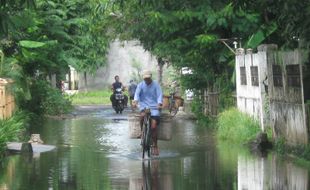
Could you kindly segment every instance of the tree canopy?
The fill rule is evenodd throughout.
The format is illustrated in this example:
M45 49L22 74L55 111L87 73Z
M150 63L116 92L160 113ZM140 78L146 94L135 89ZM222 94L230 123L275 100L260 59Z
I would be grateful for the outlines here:
M179 77L183 87L197 90L206 89L231 89L231 81L234 71L234 54L222 43L224 42L233 48L233 42L238 42L237 47L254 48L263 43L275 43L281 48L300 48L309 49L310 43L310 20L306 19L310 14L310 1L290 0L264 0L260 1L246 0L235 0L231 1L223 0L215 1L205 0L91 0L12 0L8 1L0 1L0 47L6 57L4 64L7 71L14 67L19 73L23 73L20 78L23 83L28 84L22 86L30 86L38 73L43 78L51 74L56 74L61 77L68 69L68 64L81 71L94 71L100 66L105 65L105 57L110 38L118 38L124 40L138 39L145 49L150 51L159 59L171 65L178 70L184 67L190 68L194 74ZM0 76L13 75L13 72L5 72L1 69Z
M208 87L213 88L215 84L223 83L228 84L234 70L233 55L221 42L225 40L226 43L233 46L232 41L238 42L238 47L249 48L255 48L262 43L275 43L284 48L295 48L299 47L308 48L309 44L309 22L305 17L310 14L310 6L308 1L299 1L295 0L285 1L244 1L246 0L235 1L219 0L221 1L199 0L152 0L148 1L144 0L115 0L113 4L117 6L110 15L113 17L110 21L119 37L125 39L138 39L145 48L157 56L163 58L173 65L175 68L188 67L193 70L193 74L181 78L185 87L188 88L200 89Z

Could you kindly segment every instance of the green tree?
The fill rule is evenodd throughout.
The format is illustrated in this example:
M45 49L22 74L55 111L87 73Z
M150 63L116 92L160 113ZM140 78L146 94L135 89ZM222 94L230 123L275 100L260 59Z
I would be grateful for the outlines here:
M104 1L96 0L89 1L83 0L68 0L62 1L56 0L16 1L1 1L0 8L7 17L1 17L0 42L0 49L2 49L6 57L4 64L7 69L1 75L1 77L19 77L21 84L17 89L25 89L17 93L18 101L19 105L25 109L31 108L31 111L39 111L46 100L45 94L33 94L34 92L43 92L37 88L48 89L41 84L48 84L37 81L44 80L49 76L56 73L57 86L61 89L61 82L68 71L70 65L80 71L94 72L100 66L105 64L105 57L109 41L105 34L106 29L104 19L104 13L102 8ZM9 72L14 67L19 67L18 75L14 76ZM34 100L37 106L31 106ZM58 102L49 100L48 102Z
M229 50L220 42L220 39L244 36L248 36L259 28L260 15L256 13L247 13L241 9L236 8L233 3L227 3L227 1L201 1L197 0L191 1L185 0L181 1L140 1L132 0L130 1L120 1L119 13L114 11L112 23L116 31L121 34L120 38L129 39L139 39L145 49L149 50L158 57L163 58L169 62L177 69L184 67L188 67L193 71L192 75L185 76L181 78L182 85L186 88L196 89L197 91L207 88L218 88L218 82L228 83L234 66L228 64L233 57Z
M118 35L116 37L123 39L138 39L145 49L149 50L158 57L167 60L177 69L184 67L188 67L193 70L193 75L181 76L180 79L184 87L194 89L198 92L204 89L225 91L230 93L233 84L230 82L234 72L234 56L229 49L220 42L224 40L231 46L233 41L238 42L238 47L251 48L255 48L262 43L275 43L284 48L288 47L292 48L300 46L307 47L309 36L308 28L309 22L306 18L310 13L309 2L293 0L287 1L244 1L246 0L235 1L219 0L221 1L183 0L158 0L154 1L138 0L115 0L117 8L112 9L111 16L111 24ZM297 39L304 43L298 43Z

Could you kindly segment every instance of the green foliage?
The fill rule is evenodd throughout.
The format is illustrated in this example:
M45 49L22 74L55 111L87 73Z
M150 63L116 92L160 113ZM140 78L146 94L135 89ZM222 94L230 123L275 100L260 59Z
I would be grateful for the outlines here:
M140 62L139 62L134 58L132 58L132 64L131 64L134 70L135 71L132 71L131 75L131 79L137 82L140 81L142 81L142 66Z
M53 88L47 88L46 95L46 96L43 100L41 107L43 109L43 113L47 114L48 115L59 115L69 113L73 108L71 104L71 100L70 100L69 96L63 96L61 92L57 89Z
M20 46L26 48L37 48L41 47L45 45L45 43L33 41L23 40L21 41L19 41Z
M49 83L43 80L35 80L37 81L33 81L33 83L30 89L32 96L32 98L24 104L23 103L22 108L31 112L37 113L39 114L58 115L62 114L67 113L72 110L71 102L69 99L62 95L61 91L57 89L51 87Z
M217 135L220 139L229 141L233 143L245 144L245 143L249 142L254 139L256 135L260 130L259 123L248 115L239 111L235 108L232 108L228 110L221 113L218 119L218 128Z
M35 7L35 0L11 0L7 1L5 0L1 0L0 3L0 37L8 35L9 31L10 33L10 28L14 28L16 26L14 20L14 16L21 12L21 10L26 9L30 9Z
M191 110L195 115L197 118L198 125L206 127L215 127L215 120L211 118L207 117L204 115L203 104L202 104L200 99L196 96L193 100L191 104Z
M65 75L71 65L79 71L92 72L96 71L98 67L104 65L106 61L106 55L109 39L106 35L106 28L105 15L102 9L98 9L106 1L96 0L91 1L83 0L67 0L63 1L53 0L39 0L35 1L31 0L13 0L11 1L0 1L0 47L7 58L1 63L0 77L4 77L11 78L15 81L13 89L17 104L20 108L40 113L57 114L69 111L66 106L69 101L61 97L60 93L52 90L44 84L40 84L36 80L46 80L47 76L56 75L56 85L60 89L60 81L64 79Z
M3 120L0 120L0 152L3 152L5 148L7 142L11 141L18 140L19 135L20 135L28 121L28 115L24 112L16 112L11 118Z
M225 110L234 106L235 106L236 102L235 98L231 92L229 92L221 91L223 92L219 94L220 98L219 96L219 112L221 112Z
M191 111L197 116L198 120L204 118L203 109L203 105L200 100L199 97L195 96L191 104Z
M301 145L303 144L297 145L293 145L295 146L289 145L287 144L285 139L283 138L278 138L277 140L276 138L274 145L275 143L274 149L278 154L283 155L287 154L295 156L299 159L303 160L310 161L310 146L308 145Z
M13 58L5 59L5 65L4 63L3 73L0 77L10 78L14 80L14 82L11 88L13 94L15 98L15 101L20 109L28 111L39 114L46 114L55 115L69 112L71 109L71 103L67 98L63 96L59 90L51 87L49 83L42 78L36 77L31 77L25 73L22 65L18 64L17 60Z
M271 127L271 126L266 125L265 127L265 131L267 134L267 138L270 140L274 139L273 131Z
M171 65L177 69L184 67L189 67L194 73L190 76L180 76L181 82L184 89L193 89L197 91L204 89L213 89L222 93L222 88L231 87L231 83L228 79L234 79L234 55L222 44L220 39L227 39L227 43L232 46L233 41L237 41L239 46L247 48L256 48L259 44L266 43L273 43L277 44L281 47L306 47L310 45L309 19L304 19L310 17L310 1L300 1L296 0L280 1L231 1L223 0L217 1L185 0L171 0L167 1L163 0L152 1L120 0L113 0L113 9L110 10L112 15L110 20L113 36L122 39L138 39L144 47L158 57L163 58L168 61ZM224 91L224 101L220 100L223 106L226 102L228 93ZM220 86L216 85L225 78L226 83Z
M259 45L270 35L274 32L276 31L277 27L276 23L274 22L266 26L264 23L257 32L252 35L251 36L248 41L246 47L251 48L255 48Z
M178 76L182 89L192 89L196 92L206 89L210 89L214 91L220 92L220 96L221 110L233 103L233 99L229 97L232 90L232 85L230 81L234 72L234 56L220 41L219 39L242 38L241 43L244 44L246 39L257 32L261 24L261 16L260 12L252 10L248 10L237 4L227 1L219 1L215 2L195 0L184 0L180 1L172 0L168 2L161 0L154 2L129 0L127 1L115 1L114 5L119 5L119 9L112 12L121 16L114 16L110 21L114 31L122 39L138 39L144 47L158 57L163 58L177 70L179 70L183 67L187 67L191 69L194 74ZM193 104L193 111L199 119L205 123L209 123L203 114L201 100L199 100L197 92L197 98Z
M129 1L121 1L124 6L120 9L122 13L122 17L115 17L111 24L117 32L121 34L121 37L140 40L143 46L157 56L164 58L177 69L184 67L189 67L193 72L193 76L180 76L186 78L182 84L185 89L194 89L198 90L213 86L220 79L223 74L227 73L231 76L234 65L226 65L233 58L225 46L219 42L219 38L225 38L238 37L243 34L250 35L257 31L257 24L261 15L240 10L232 3L225 1L213 2L196 0L192 1L185 0L181 2L173 0L168 2L163 1L159 1L152 3L144 1L139 3L133 0Z
M275 143L274 149L275 149L277 153L282 154L282 155L286 153L287 145L286 147L285 139L283 138L278 138L277 140L276 138L274 145Z
M20 105L27 100L31 99L31 95L29 89L30 84L29 86L30 81L28 77L24 74L23 67L16 63L19 62L14 58L2 58L2 62L0 76L2 78L8 78L13 79L14 82L10 89L15 98L15 101L18 106Z
M279 138L277 138L274 143L273 150L277 153L282 156L291 156L289 157L293 158L293 162L303 167L305 167L310 168L310 148L309 144L303 145L305 144L293 145L293 146L286 143L286 142L285 138L281 137Z
M299 146L295 146L291 148L290 147L291 151L290 152L295 155L297 155L297 156L306 160L310 161L310 146L308 145L297 145Z

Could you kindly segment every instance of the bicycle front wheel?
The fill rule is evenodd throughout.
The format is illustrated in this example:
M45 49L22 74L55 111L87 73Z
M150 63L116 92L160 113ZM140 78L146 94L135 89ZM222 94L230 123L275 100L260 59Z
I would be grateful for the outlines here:
M142 158L143 160L145 156L145 152L147 152L149 157L150 157L151 138L151 128L149 120L148 120L146 121L145 121L143 125L142 136L141 135L142 139L142 143L141 141L142 149Z
M151 154L151 147L152 141L151 137L152 139L151 133L151 129L150 122L148 122L148 124L146 136L146 150L148 154L148 158L149 157L151 156L150 152Z
M143 139L141 139L142 153L142 159L144 159L146 150L146 143L147 145L146 140L147 128L144 122L143 126L141 138Z

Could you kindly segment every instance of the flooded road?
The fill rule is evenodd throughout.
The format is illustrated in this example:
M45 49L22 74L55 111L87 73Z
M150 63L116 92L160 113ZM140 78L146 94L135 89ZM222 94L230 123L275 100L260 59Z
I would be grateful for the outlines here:
M32 133L40 133L45 144L56 145L56 149L50 152L31 155L15 155L7 157L0 167L0 190L104 190L115 189L120 190L124 189L135 190L141 189L164 190L173 190L238 189L242 190L249 189L294 189L299 190L308 189L308 175L309 171L290 162L283 160L272 154L262 157L249 154L246 150L228 144L217 142L212 131L204 127L199 127L192 121L174 121L172 141L160 141L160 157L142 162L141 157L140 141L135 139L128 139L128 123L126 115L115 115L111 109L83 109L78 112L78 117L72 119L58 120L48 119L39 126L33 127Z

